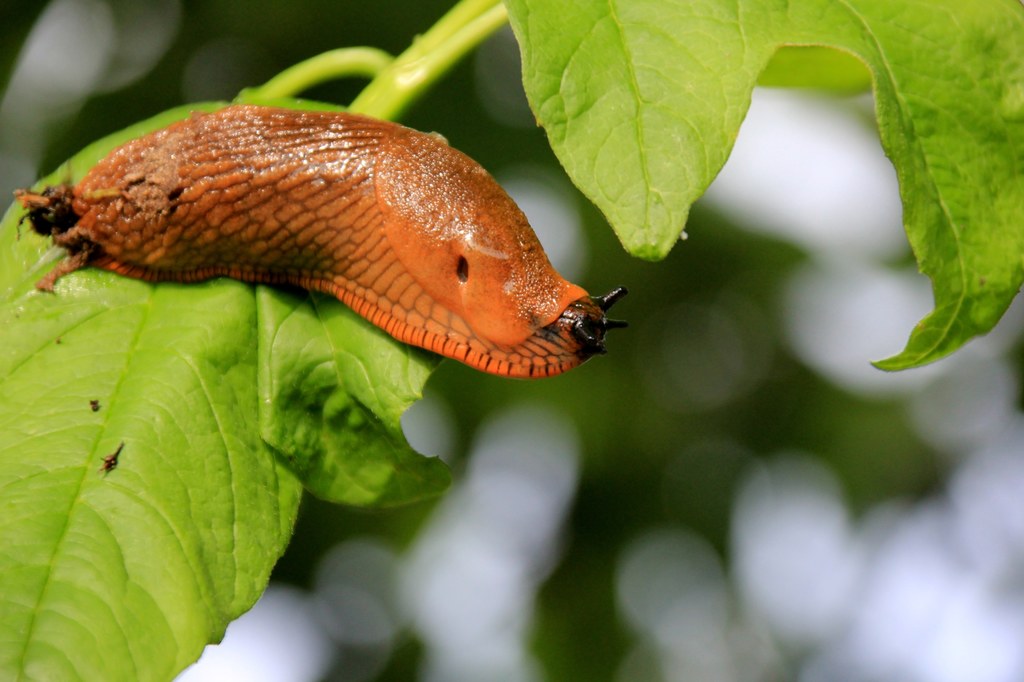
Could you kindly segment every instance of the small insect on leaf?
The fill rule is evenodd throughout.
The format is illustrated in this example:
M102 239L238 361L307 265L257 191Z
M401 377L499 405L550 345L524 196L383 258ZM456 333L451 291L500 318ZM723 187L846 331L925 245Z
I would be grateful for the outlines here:
M115 451L112 453L103 457L99 473L105 475L117 468L119 457L124 447L124 442L121 442Z
M95 399L91 399L89 402L90 408L93 412L99 411L101 406L99 400Z

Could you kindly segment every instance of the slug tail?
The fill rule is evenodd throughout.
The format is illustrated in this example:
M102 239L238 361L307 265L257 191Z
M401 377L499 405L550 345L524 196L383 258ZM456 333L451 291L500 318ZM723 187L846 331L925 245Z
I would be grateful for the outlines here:
M14 192L15 197L27 211L22 221L27 219L33 230L44 237L60 235L73 228L79 219L73 208L73 188L68 185L47 186L40 194L26 189L19 189Z

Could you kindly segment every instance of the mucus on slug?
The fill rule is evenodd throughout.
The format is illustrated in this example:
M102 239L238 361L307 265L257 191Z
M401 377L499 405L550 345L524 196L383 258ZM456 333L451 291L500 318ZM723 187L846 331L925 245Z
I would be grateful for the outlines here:
M437 136L354 114L235 105L207 114L198 114L124 144L95 165L78 184L15 192L33 229L67 250L67 257L36 285L47 290L62 276L87 265L150 281L194 282L220 276L261 283L287 283L333 295L396 339L431 350L486 372L513 377L540 377L557 375L604 351L606 331L626 324L606 318L607 309L626 293L623 287L598 297L563 279L551 265L522 212L487 172Z

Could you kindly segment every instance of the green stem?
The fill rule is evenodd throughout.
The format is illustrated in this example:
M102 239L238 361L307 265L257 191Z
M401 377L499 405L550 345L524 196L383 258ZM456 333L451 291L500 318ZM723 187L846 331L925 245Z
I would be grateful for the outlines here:
M285 70L261 86L244 90L239 97L239 101L257 101L294 96L310 87L329 80L352 76L376 77L395 59L385 51L368 47L351 47L332 50L303 61Z
M396 58L378 49L366 47L342 48L318 55L290 67L261 86L244 90L235 101L261 103L280 98L293 97L312 86L333 79L352 76L369 76L373 79L351 104L349 110L385 119L394 119L433 83L450 70L452 66L507 21L507 12L500 0L461 0L424 34L414 39L412 45Z
M462 57L507 22L507 11L499 0L461 0L426 33L414 40L413 44L381 71L352 103L349 110L385 119L394 119L430 85L442 76Z

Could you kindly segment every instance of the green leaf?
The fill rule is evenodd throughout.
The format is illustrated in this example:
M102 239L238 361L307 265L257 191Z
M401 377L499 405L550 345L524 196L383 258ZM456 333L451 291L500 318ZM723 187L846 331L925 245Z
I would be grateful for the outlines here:
M202 284L200 292L180 286L152 287L101 272L62 281L55 295L31 293L0 309L0 323L6 331L0 366L0 576L0 677L58 680L167 679L194 660L209 641L219 639L227 623L251 607L264 588L271 568L289 540L301 490L294 476L259 438L257 422L255 305L243 286L233 283ZM119 450L116 467L104 472L104 458ZM226 336L237 343L217 343Z
M325 499L360 506L401 504L438 495L450 485L450 470L437 458L425 458L410 448L401 432L398 420L409 404L421 397L422 386L439 361L432 355L397 342L331 298L317 294L294 294L262 287L259 293L261 429L264 439L278 449L300 475L309 491Z
M354 504L398 504L440 493L448 483L448 471L439 460L423 458L405 444L397 419L417 396L437 360L403 346L354 316L339 302L221 279L196 285L149 284L87 267L61 279L52 295L35 291L34 284L62 255L18 220L22 212L11 207L0 227L0 323L5 331L0 350L0 638L0 679L168 679L196 659L207 642L219 640L228 622L253 606L290 537L304 482L313 493ZM220 102L177 108L91 145L43 183L76 182L92 164L121 142Z
M907 233L920 267L932 280L936 309L916 327L903 353L878 365L890 370L923 364L946 355L996 324L1024 280L1024 238L1020 218L1024 209L1024 10L1016 0L846 0L799 0L792 2L701 0L668 3L659 0L601 3L553 3L547 0L508 0L511 22L522 48L525 86L535 112L568 174L609 219L625 246L637 256L661 259L676 242L692 205L723 166L748 107L752 88L780 47L795 46L834 47L861 60L872 73L881 141L898 172Z

